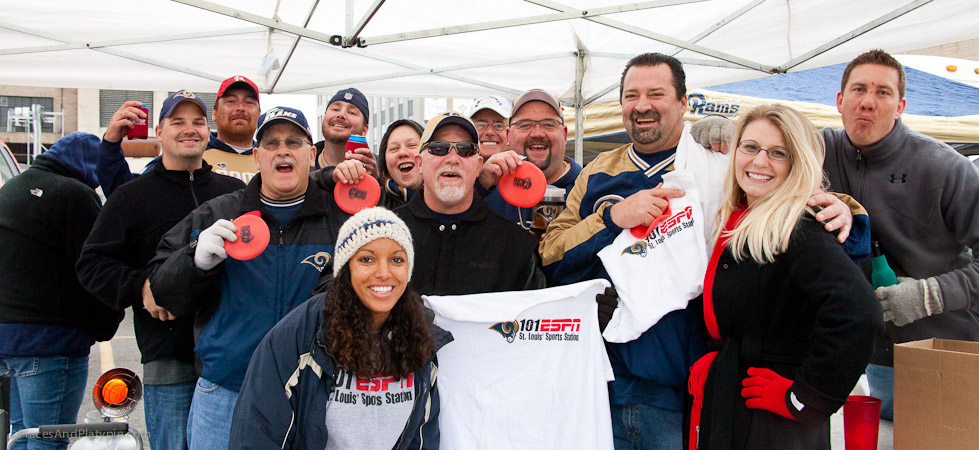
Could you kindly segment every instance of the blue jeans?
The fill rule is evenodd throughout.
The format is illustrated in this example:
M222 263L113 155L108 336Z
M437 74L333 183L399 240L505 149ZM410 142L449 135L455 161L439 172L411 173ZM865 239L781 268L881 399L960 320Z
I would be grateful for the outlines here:
M22 429L54 424L74 424L85 393L89 359L87 355L83 357L50 356L46 357L17 357L0 359L0 374L10 373L10 410L11 434ZM66 449L68 444L68 439L55 439L49 440L31 439L26 441L22 439L17 441L11 450L36 449Z
M231 421L238 396L238 392L227 389L203 378L199 378L194 393L187 426L187 440L190 450L227 450L229 446Z
M881 418L888 420L893 421L893 409L894 399L893 395L894 373L893 367L871 364L867 366L866 372L870 389L870 395L881 399Z
M195 382L187 382L167 385L144 385L144 411L149 442L152 450L187 450L187 426L189 413L196 384Z
M643 404L617 405L612 404L611 408L613 437L615 450L681 450L683 446L682 439L682 411L675 411L659 408L655 406Z

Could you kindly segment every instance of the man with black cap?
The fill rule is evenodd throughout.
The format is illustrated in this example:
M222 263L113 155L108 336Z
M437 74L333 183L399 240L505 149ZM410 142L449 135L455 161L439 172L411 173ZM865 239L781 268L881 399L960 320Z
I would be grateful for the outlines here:
M267 331L291 310L309 297L322 271L330 269L339 228L349 215L338 209L331 193L310 182L309 174L315 153L307 121L300 110L276 106L259 117L258 143L252 157L259 172L244 190L218 197L201 205L162 238L157 255L151 262L150 284L157 304L178 317L195 315L196 353L202 364L188 423L188 442L191 449L227 449L232 414L251 354ZM224 243L237 241L232 220L247 213L258 215L269 229L273 240L256 257L246 260L228 258Z
M324 113L322 124L322 133L325 139L315 144L316 149L315 168L319 169L330 166L335 166L347 159L352 159L360 161L371 175L378 177L376 159L371 151L367 147L360 148L346 156L346 144L351 135L364 135L368 132L369 112L368 102L364 94L352 87L337 92L331 99Z
M85 239L99 213L100 201L94 190L99 185L95 173L98 139L95 135L76 132L60 139L48 150L38 157L29 168L0 186L0 234L3 249L0 256L0 375L10 375L10 432L51 424L74 423L84 396L90 349L95 342L112 339L123 313L113 311L86 292L75 275L74 266ZM46 441L53 448L66 448L68 440ZM29 445L33 448L40 443L32 439Z
M162 158L149 172L122 186L107 201L87 239L77 266L79 280L88 291L114 310L121 311L132 305L137 344L142 354L145 416L151 447L156 450L186 449L186 424L197 377L194 365L193 315L176 318L155 304L150 287L146 265L155 254L161 237L201 203L246 186L238 179L216 173L202 158L208 143L207 110L201 99L189 91L181 90L165 99L155 133L162 145ZM127 120L110 121L105 140L116 140L125 134Z
M474 194L474 185L483 160L479 155L478 132L470 120L453 111L446 111L430 119L421 139L420 154L415 156L416 166L421 167L423 182L421 195L417 195L395 211L407 224L415 240L417 264L411 280L419 292L426 295L452 295L544 288L544 279L539 267L534 238L523 229L491 212L481 197Z
M251 154L255 143L252 139L257 125L257 117L260 111L259 100L259 91L256 84L244 76L236 75L223 81L218 91L212 115L217 131L210 133L204 158L211 166L213 171L223 175L229 175L248 183L255 174ZM119 186L132 179L136 174L131 173L122 151L121 142L127 130L134 127L137 120L148 118L140 107L143 103L136 101L126 101L112 116L110 123L121 123L124 127L121 134L110 139L103 138L99 151L98 172L104 194L108 196ZM147 164L144 173L148 172L160 161L159 157Z

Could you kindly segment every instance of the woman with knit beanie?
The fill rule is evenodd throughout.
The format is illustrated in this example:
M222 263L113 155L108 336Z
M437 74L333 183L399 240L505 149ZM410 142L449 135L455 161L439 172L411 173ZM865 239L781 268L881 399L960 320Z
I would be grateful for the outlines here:
M450 334L434 325L418 294L408 285L412 271L414 251L410 232L402 220L383 207L365 209L348 219L340 229L333 264L334 277L325 290L291 312L267 334L252 357L233 418L230 448L243 449L287 448L294 449L394 449L439 448L438 418L439 400L436 384L437 367L435 352L452 339Z

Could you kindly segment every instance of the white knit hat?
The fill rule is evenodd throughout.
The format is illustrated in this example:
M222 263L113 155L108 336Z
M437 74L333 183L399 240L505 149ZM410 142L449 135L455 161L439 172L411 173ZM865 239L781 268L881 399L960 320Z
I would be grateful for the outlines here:
M339 271L360 248L369 243L382 238L390 238L399 244L406 252L408 265L409 279L412 271L414 254L411 234L405 223L394 213L382 207L375 207L362 210L351 217L341 226L336 245L333 269L334 278L338 275Z

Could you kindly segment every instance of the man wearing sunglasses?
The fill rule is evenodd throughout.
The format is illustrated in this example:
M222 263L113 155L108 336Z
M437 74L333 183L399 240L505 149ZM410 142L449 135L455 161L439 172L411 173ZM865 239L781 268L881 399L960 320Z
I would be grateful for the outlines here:
M188 444L192 449L228 449L231 418L250 357L262 338L279 319L308 298L324 269L329 270L340 225L350 216L338 208L331 194L308 180L315 153L308 124L302 112L289 107L276 107L267 111L259 118L254 163L259 172L244 189L214 199L201 205L162 238L157 255L150 263L150 281L157 304L176 316L195 316L196 353L202 363L188 423ZM270 231L271 239L267 247L252 259L242 260L227 257L225 243L237 241L237 226L230 221L247 213L259 215ZM241 230L242 238L247 240L245 230Z
M479 153L479 132L470 120L456 112L446 111L432 118L422 135L420 155L415 156L416 166L421 168L423 181L422 192L394 211L407 223L415 242L416 261L412 282L419 293L426 295L452 295L544 288L544 279L537 260L535 243L531 235L519 227L493 213L479 195L474 195L474 185L483 160Z

